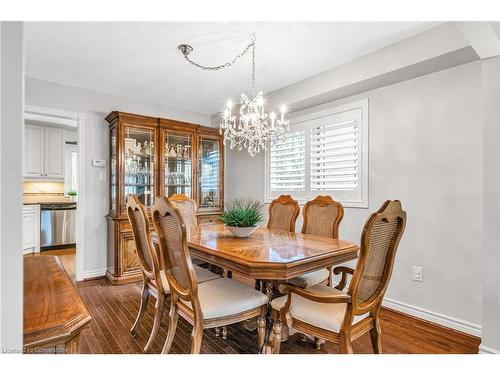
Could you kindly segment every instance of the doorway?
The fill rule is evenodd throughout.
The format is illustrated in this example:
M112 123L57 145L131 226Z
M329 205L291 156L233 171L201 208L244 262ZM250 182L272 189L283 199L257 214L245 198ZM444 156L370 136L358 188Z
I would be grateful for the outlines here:
M84 116L78 113L49 108L33 106L25 106L24 119L25 123L37 124L43 127L63 129L63 137L61 151L63 176L59 176L52 181L46 178L39 179L27 178L34 184L50 184L58 186L57 202L62 202L72 205L76 205L75 215L75 222L72 227L74 236L73 245L69 244L39 248L33 251L33 255L48 255L57 257L73 281L80 281L84 279L84 210L85 204L84 173L84 130L83 126ZM44 236L44 228L42 224L48 220L43 215L50 216L41 209L40 218L40 237ZM49 204L40 204L41 208ZM50 154L57 154L55 151ZM28 154L25 153L25 160Z

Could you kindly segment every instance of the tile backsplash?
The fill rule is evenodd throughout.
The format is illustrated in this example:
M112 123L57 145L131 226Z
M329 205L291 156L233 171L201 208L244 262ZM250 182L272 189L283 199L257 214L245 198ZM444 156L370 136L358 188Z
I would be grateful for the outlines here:
M64 182L57 182L35 181L25 181L23 184L23 192L25 195L38 194L45 194L64 195Z

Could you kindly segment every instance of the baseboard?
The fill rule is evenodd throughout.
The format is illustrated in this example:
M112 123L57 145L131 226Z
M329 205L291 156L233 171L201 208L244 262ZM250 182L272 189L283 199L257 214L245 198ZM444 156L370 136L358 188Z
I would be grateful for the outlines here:
M479 354L500 354L500 351L495 349L490 348L482 345L480 345L479 348Z
M106 276L105 275L107 269L105 268L101 269L94 270L88 271L84 271L83 279L85 280L94 278Z
M453 329L459 331L478 337L481 337L481 326L458 319L424 309L394 300L385 298L383 302L383 306L398 311L408 314L427 321Z

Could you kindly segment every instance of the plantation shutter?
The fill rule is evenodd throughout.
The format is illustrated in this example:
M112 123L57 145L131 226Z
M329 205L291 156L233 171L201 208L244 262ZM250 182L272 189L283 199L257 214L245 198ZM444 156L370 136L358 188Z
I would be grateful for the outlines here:
M360 155L358 143L359 122L355 119L351 119L340 121L332 116L323 119L320 124L312 127L310 134L310 191L335 191L342 190L353 191L358 189L359 177L359 169Z
M304 191L305 187L305 131L297 131L288 133L283 141L275 144L271 144L270 157L270 191Z

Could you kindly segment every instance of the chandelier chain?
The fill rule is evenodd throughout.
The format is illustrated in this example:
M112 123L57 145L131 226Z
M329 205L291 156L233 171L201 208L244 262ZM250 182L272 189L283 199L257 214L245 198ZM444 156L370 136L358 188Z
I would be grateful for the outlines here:
M240 54L236 55L233 60L220 65L214 66L208 66L202 65L194 61L189 58L188 54L184 54L184 58L191 64L195 66L200 69L210 71L215 71L230 67L234 65L236 61L242 57L252 48L253 68L252 79L255 80L255 34L253 34L251 41Z
M252 96L255 96L255 51L256 47L255 42L255 34L253 34L251 45L252 45Z

